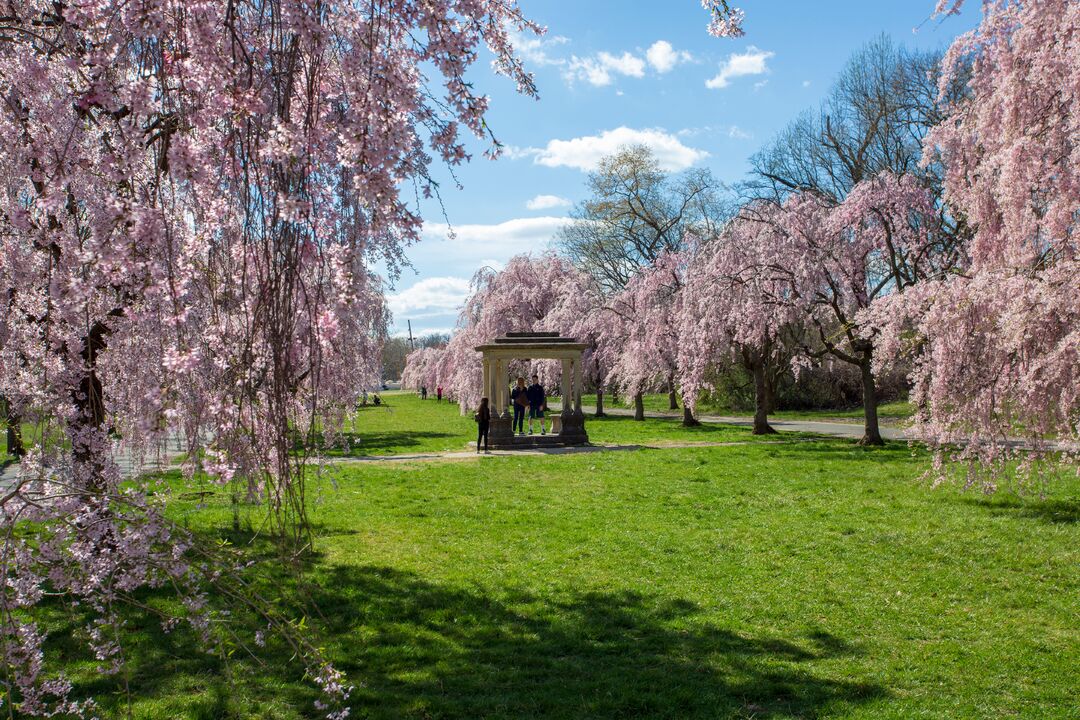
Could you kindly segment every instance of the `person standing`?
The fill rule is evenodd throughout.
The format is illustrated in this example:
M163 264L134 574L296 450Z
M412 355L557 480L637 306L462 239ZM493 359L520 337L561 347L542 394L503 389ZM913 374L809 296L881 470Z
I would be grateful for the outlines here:
M528 390L525 385L525 381L523 377L518 377L516 385L511 392L511 398L514 410L512 432L524 435L524 427L525 409L528 404Z
M441 384L437 386L436 390L437 402L441 402L443 394L443 389L441 385Z
M484 453L488 453L488 440L490 417L490 411L488 397L481 398L479 409L475 416L478 425L477 448L477 453L480 453L480 448L481 440L483 440Z
M420 394L421 400L426 400L427 396L427 387L422 385L420 389Z
M529 403L529 434L532 435L534 431L533 426L533 420L538 418L541 430L541 434L546 434L545 421L546 397L544 387L540 384L538 375L534 374L532 377L532 383L527 390L527 395Z

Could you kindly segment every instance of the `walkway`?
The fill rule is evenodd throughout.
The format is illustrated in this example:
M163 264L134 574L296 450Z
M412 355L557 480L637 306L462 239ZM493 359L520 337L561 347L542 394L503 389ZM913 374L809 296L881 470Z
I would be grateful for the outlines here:
M769 423L775 429L782 432L799 432L847 438L860 439L863 435L863 425L859 423L849 423L818 421L790 420L780 420L770 419ZM702 422L752 427L753 417L736 416L698 415L697 419ZM910 439L903 428L880 426L880 432L883 439L902 441ZM633 410L625 407L605 408L605 414L617 416L633 416ZM645 412L646 417L664 419L680 419L682 415L671 412ZM586 424L589 416L595 412L595 407L584 406L582 411L586 413ZM556 404L552 404L552 410L556 410Z
M376 455L344 458L336 457L328 461L328 464L353 464L440 461L465 461L486 457L536 455L566 455L618 451L631 451L645 449L678 449L724 447L759 445L782 445L813 441L807 438L785 440L767 440L712 442L677 441L622 445L594 444L579 446L571 446L507 450L492 450L486 453L478 453L474 450L388 455Z

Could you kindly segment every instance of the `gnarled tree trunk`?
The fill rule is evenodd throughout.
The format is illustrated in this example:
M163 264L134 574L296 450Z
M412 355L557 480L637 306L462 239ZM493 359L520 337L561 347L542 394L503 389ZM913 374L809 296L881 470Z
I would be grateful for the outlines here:
M668 387L669 409L674 411L679 409L679 408L674 379L674 375L669 375L668 382Z
M641 421L645 420L643 393L639 391L634 397L634 420Z
M765 362L759 357L751 363L755 389L755 411L752 434L756 435L775 434L776 430L768 423L768 416L770 400L770 395L766 375Z
M689 407L684 402L683 409L683 418L682 422L683 426L690 427L700 426L701 422L694 417Z
M598 386L596 392L596 404L595 417L605 417L604 406L604 392L602 386Z
M863 445L880 446L884 444L883 440L880 434L878 415L878 404L876 392L876 385L871 366L872 352L868 350L863 353L860 365L862 380L862 386L864 413L864 436L860 439L859 444Z

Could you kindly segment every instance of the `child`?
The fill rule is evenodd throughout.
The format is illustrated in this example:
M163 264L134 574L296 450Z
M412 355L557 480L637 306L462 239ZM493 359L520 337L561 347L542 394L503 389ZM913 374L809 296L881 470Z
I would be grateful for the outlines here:
M490 417L490 413L488 397L481 398L479 409L475 415L476 422L478 423L477 453L480 454L480 443L482 438L484 446L484 454L488 453L488 437Z

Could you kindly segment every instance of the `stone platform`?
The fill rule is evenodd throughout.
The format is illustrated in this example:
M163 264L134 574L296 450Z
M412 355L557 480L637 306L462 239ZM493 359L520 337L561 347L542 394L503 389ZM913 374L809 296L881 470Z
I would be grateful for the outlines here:
M571 411L559 417L560 432L556 433L540 434L538 430L532 435L516 435L511 432L513 417L507 416L492 418L489 433L489 447L493 449L524 449L546 447L555 447L588 444L588 438L584 428L584 418Z
M588 443L581 406L582 370L582 352L589 346L555 332L510 332L474 349L483 355L483 395L489 398L492 415L489 433L489 448L502 450L583 445ZM551 420L557 421L560 432L546 435L513 435L512 430L512 409L510 401L510 363L515 360L530 360L551 359L562 361L561 388L563 412Z

